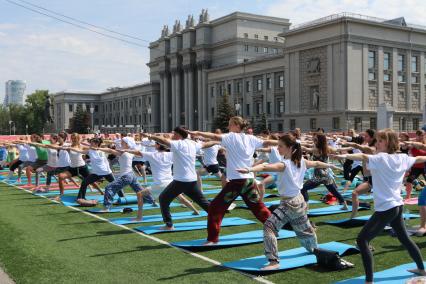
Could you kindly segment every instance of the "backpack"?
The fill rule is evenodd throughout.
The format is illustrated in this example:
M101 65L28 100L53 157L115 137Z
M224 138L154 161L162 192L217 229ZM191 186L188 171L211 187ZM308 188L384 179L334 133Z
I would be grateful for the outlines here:
M317 264L321 267L330 270L343 270L349 268L353 268L354 264L351 263L341 258L340 259L339 253L335 251L318 248L315 248L313 252L317 259Z

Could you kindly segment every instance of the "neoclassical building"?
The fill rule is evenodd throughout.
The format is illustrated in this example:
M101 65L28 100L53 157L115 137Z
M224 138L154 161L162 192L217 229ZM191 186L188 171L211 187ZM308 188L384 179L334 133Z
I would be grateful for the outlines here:
M256 124L266 115L268 126L272 131L285 131L299 127L306 130L322 127L329 130L377 128L377 108L386 103L393 111L393 127L397 130L415 130L422 124L422 114L424 110L426 85L425 78L426 27L407 24L403 18L387 20L347 13L337 14L293 27L287 19L238 12L210 21L208 12L203 10L196 24L192 16L188 17L184 26L177 20L171 30L164 25L160 38L150 44L150 82L128 88L116 89L97 94L58 93L55 97L55 116L58 130L66 129L75 105L80 103L93 106L94 127L108 132L146 130L168 132L180 123L192 129L211 130L214 118L223 95L227 93L236 112Z

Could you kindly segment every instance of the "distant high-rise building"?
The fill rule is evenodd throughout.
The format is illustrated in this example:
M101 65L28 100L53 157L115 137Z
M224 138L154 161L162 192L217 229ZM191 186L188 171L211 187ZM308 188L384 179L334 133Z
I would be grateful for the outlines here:
M8 105L12 104L23 105L24 101L24 95L26 87L26 85L25 81L19 80L10 80L6 82L6 91L4 101L4 105Z

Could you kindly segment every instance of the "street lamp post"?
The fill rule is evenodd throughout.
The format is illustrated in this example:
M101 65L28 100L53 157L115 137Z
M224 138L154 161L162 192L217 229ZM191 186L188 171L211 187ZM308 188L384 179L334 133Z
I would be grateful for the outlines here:
M28 135L28 125L27 123L25 127L26 129L26 135Z
M90 107L91 119L91 128L93 132L94 129L94 114L93 116L94 112L94 107L92 103Z
M149 123L148 122L148 127L147 127L148 129L148 133L151 129L151 114L152 110L150 105L149 105L147 110Z
M241 106L240 103L236 103L235 105L235 109L237 113L238 117L240 114L240 110Z
M9 123L9 135L12 135L12 124L14 124L14 121L10 120Z

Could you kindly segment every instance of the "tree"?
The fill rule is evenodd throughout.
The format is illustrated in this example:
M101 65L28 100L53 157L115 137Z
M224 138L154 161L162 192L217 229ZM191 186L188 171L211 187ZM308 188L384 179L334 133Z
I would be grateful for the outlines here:
M70 127L69 131L71 132L84 133L88 133L88 129L90 128L90 115L88 111L83 111L83 109L81 105L77 105L76 111L74 112L73 116L70 120Z
M263 132L268 130L267 120L266 115L267 114L263 113L260 121L256 122L255 127L255 133L259 134Z
M235 115L234 109L233 108L231 104L230 106L229 100L229 96L227 92L225 92L221 101L219 105L218 106L217 115L214 121L213 126L214 130L218 128L225 132L227 131L229 119Z
M41 133L45 129L46 123L46 115L45 110L46 102L49 98L49 90L36 90L35 92L27 97L25 106L26 108L26 118L28 126L32 133Z

